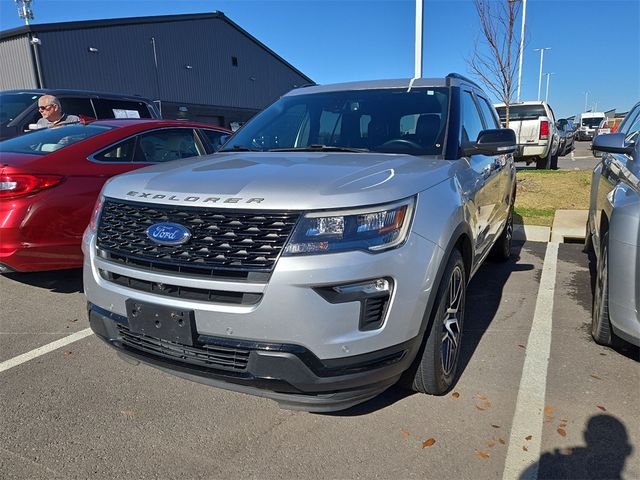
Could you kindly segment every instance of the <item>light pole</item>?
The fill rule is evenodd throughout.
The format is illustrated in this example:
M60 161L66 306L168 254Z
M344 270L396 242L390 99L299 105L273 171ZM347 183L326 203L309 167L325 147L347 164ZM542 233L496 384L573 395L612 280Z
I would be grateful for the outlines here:
M522 69L523 57L523 53L525 30L526 8L526 1L528 0L523 0L523 10L522 17L521 34L519 52L518 82L517 89L517 102L520 102L521 80Z
M542 74L543 66L544 52L545 50L549 50L552 48L548 47L544 47L542 48L538 48L533 50L536 51L540 51L540 59L539 74L538 91L538 95L537 100L539 101L540 100L541 92Z
M31 7L32 0L14 0L18 8L18 14L20 18L24 19L26 25L29 26L29 20L33 20L34 16Z
M552 72L549 72L551 73L545 73L546 77L547 75L546 86L546 91L545 102L548 103L549 92L549 88L550 76L556 73Z
M584 92L585 94L585 103L584 112L586 112L587 111L588 99L589 92L588 91Z
M415 46L415 59L414 78L421 78L423 73L422 60L423 29L423 0L416 0Z

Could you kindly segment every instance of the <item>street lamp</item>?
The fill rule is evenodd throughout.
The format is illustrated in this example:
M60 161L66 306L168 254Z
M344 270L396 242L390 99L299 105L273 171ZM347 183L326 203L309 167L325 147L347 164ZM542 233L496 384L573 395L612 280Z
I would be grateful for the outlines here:
M538 91L538 95L537 100L539 101L540 100L541 92L542 72L543 66L544 50L549 50L552 48L548 47L544 47L542 48L538 48L533 50L536 51L540 51L540 59L539 74Z
M590 92L586 91L584 92L585 96L585 106L583 111L586 112L587 110L588 100L588 96Z
M556 73L552 72L549 72L551 73L545 73L546 77L547 75L546 86L546 91L545 102L548 103L549 91L549 86L550 76Z
M519 52L518 82L517 89L517 102L520 102L521 80L522 69L523 57L523 53L525 30L526 8L526 1L528 0L523 0L523 10L522 17L521 34Z
M423 73L422 57L423 35L423 0L416 0L415 33L415 48L414 71L414 78L421 78Z

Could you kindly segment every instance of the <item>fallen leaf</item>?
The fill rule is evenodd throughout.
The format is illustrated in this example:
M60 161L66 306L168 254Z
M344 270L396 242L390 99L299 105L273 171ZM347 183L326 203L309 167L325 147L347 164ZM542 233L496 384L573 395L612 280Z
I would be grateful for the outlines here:
M566 435L566 431L562 428L558 427L557 429L557 433L563 437L567 436Z
M525 440L530 441L532 439L532 435L528 435L526 438L525 436Z
M431 446L435 444L436 443L435 439L431 438L429 438L422 443L422 447L423 449Z
M518 347L525 348L526 348L525 345L521 344L518 344Z
M523 451L528 451L528 449L526 445L523 445L522 447Z
M544 413L548 414L552 414L553 412L553 407L549 406L546 406L544 409Z
M130 419L133 419L135 416L135 412L131 410L124 410L120 412L126 417Z
M408 434L410 433L404 430L402 430L400 431L402 436L404 437L402 438L408 438L410 434Z
M71 354L72 356L72 352L70 351L65 351L64 350L63 355L66 357L70 356Z
M505 443L504 439L500 437L498 440L499 443L503 445L505 445Z
M502 428L498 425L492 424L491 426L496 429Z
M544 424L545 423L552 423L554 419L554 417L552 416L545 416Z
M565 428L567 425L567 423L565 422L563 422L559 424L558 427L561 428Z
M487 453L483 451L477 450L475 450L474 454L480 458L484 460L490 457L490 454Z
M452 396L454 399L458 399L460 397L460 393L456 392L454 392L453 391Z
M591 377L592 378L593 378L597 380L602 380L602 378L596 375L592 375L594 374L590 375Z
M607 410L604 406L598 405L597 404L597 408L601 410L602 411L607 411Z
M491 402L487 400L485 400L479 405L476 404L475 407L479 410L484 411L491 407Z
M478 393L477 392L474 396L475 399L482 400L487 400L487 397L482 394Z
M568 423L568 420L564 419L559 420L564 423Z
M495 441L491 440L488 440L487 443L487 447L492 448L496 445Z

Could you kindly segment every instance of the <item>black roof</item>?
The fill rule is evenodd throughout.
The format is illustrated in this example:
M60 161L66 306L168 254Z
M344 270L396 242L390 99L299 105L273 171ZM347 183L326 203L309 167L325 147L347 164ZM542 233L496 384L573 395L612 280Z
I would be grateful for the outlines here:
M246 31L219 11L208 13L171 15L107 19L66 22L43 24L32 24L4 31L0 31L0 41L30 33L36 34L40 32L47 32L71 30L116 26L157 23L177 22L197 20L218 19L223 20L242 34L265 50L311 83L315 83L308 77Z

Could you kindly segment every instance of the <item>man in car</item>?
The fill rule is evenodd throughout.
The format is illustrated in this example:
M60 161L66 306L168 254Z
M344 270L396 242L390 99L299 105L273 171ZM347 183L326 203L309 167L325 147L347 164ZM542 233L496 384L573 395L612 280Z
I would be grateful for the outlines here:
M63 112L60 101L54 96L50 95L43 95L38 100L38 109L42 117L37 123L38 128L50 128L68 124L76 123L80 122L80 117L73 115L69 115Z

